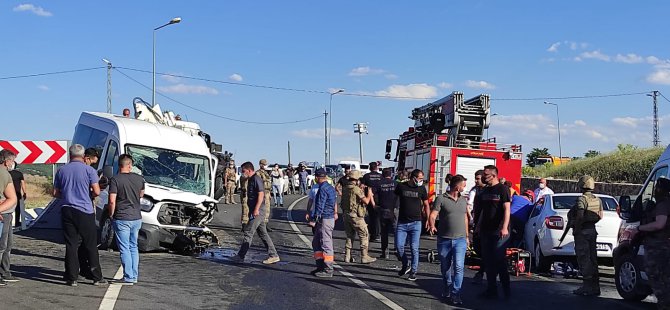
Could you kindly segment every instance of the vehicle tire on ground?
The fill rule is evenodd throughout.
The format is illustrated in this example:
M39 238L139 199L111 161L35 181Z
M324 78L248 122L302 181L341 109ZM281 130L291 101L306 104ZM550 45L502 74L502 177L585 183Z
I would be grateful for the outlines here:
M116 244L115 233L113 227L111 218L108 214L106 210L101 217L99 228L99 244L98 248L102 250L108 250L117 248Z
M619 294L624 300L631 301L640 301L646 298L651 293L649 288L644 286L642 283L641 275L641 271L638 266L635 265L634 260L635 256L629 252L619 257L615 260L615 280L616 288Z
M551 265L551 260L543 255L542 252L541 247L538 240L535 241L533 256L533 262L532 266L535 272L540 273L546 273L550 271Z
M218 200L225 195L225 189L223 177L222 175L218 174L215 179L215 192L214 199Z

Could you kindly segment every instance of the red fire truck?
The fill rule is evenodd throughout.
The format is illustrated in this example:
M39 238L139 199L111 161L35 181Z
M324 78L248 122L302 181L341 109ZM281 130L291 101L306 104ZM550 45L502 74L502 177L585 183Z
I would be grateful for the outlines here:
M520 191L522 160L521 145L505 145L496 143L496 139L483 139L490 122L490 107L489 96L483 94L464 101L462 92L455 92L436 101L414 109L410 118L416 123L396 139L386 140L386 159L396 162L396 171L420 169L424 172L432 202L436 193L443 193L446 188L445 178L447 174L466 176L468 188L474 185L474 173L487 165L496 165L499 170L499 176L511 181L515 190ZM393 141L397 141L395 158L391 156Z

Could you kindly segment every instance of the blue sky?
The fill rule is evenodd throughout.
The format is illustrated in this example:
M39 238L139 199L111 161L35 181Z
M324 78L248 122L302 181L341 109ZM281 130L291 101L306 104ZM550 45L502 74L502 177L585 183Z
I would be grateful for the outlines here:
M468 99L481 93L491 94L493 118L489 133L506 143L522 144L526 151L543 146L558 154L555 109L539 100L495 100L500 99L617 94L658 90L670 99L669 4L663 1L623 2L599 1L348 1L329 2L303 1L116 1L106 4L88 1L3 1L0 5L1 38L0 77L103 66L101 58L110 59L115 66L151 71L152 29L179 15L183 21L157 31L157 71L216 80L327 92L341 87L346 92L333 97L332 161L358 158L358 139L351 124L368 121L370 133L364 137L365 161L383 159L385 139L394 138L413 123L408 119L411 109L430 100L403 100L354 96L349 94L373 94L437 98L461 90ZM81 110L102 111L106 110L106 70L100 69L84 72L28 78L0 80L4 124L0 140L70 139ZM328 105L329 94L274 90L159 76L156 89L177 100L216 115L259 122L293 121L320 115ZM563 155L580 156L589 149L608 152L621 143L651 146L651 98L643 95L551 101L560 105ZM234 122L198 112L158 96L161 106L197 122L240 161L266 158L271 162L287 162L286 142L291 140L292 160L323 161L323 119L289 125L260 125ZM137 96L151 101L151 91L113 71L113 108L117 114ZM659 97L661 144L670 143L670 103ZM150 87L152 74L120 70Z

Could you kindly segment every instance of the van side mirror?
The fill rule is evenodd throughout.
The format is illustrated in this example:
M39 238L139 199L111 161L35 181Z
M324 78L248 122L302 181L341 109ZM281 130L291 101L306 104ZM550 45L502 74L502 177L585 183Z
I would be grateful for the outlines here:
M104 166L103 169L103 176L109 178L113 177L113 166Z
M619 206L617 210L618 215L621 219L626 220L630 219L632 209L630 196L620 196L619 201Z

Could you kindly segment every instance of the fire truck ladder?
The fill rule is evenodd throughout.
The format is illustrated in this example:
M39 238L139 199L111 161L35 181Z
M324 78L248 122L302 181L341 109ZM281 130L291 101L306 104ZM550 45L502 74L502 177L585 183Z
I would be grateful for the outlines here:
M454 102L453 110L446 111L446 122L445 127L448 128L448 135L449 145L460 147L477 147L480 143L484 142L483 139L485 132L489 125L490 117L490 107L489 96L483 94L467 100L462 100Z

